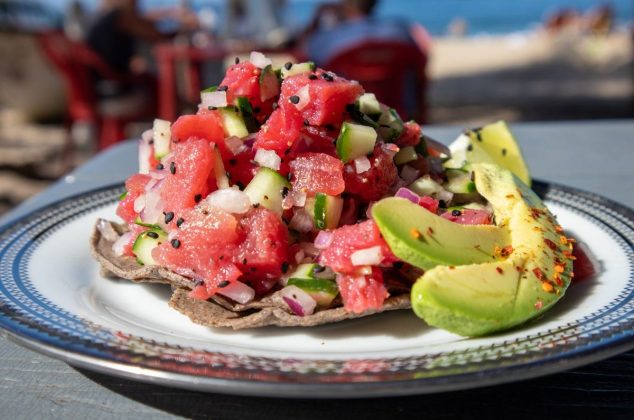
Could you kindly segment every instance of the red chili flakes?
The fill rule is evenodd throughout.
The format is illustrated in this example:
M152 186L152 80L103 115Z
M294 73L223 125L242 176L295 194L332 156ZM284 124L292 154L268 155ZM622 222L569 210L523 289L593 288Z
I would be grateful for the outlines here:
M537 278L542 281L544 281L545 277L541 269L537 267L532 270L532 271Z
M559 238L561 244L564 245L568 244L568 238L566 236L562 235Z
M451 270L454 270L455 268L455 266L449 266L447 267Z
M570 260L576 260L576 258L573 254L572 256L572 252L568 250L565 250L562 252L564 256Z
M536 208L532 208L530 209L531 215L534 219L538 219L542 214L543 213L542 210Z
M557 249L557 245L551 240L547 238L544 238L544 242L552 251L556 251Z
M421 236L421 234L417 229L413 228L410 231L410 235L415 239L419 239Z
M427 232L427 234L431 236L432 235L434 234L434 231L432 227L428 227Z
M563 273L565 270L565 265L563 264L556 264L554 267L554 271L557 273Z
M552 284L546 281L543 281L542 284L542 288L545 292L550 293L554 292L555 289L554 288Z
M523 269L521 268L523 267L517 266L515 268L517 272L522 273Z
M563 233L564 230L563 229L560 225L556 225L558 226L555 226L555 231L558 233Z
M513 250L513 248L511 245L507 245L501 249L500 254L503 257L507 257L512 254Z
M503 269L501 267L497 266L496 269L496 270L499 274L503 274Z
M541 310L543 306L543 302L538 300L538 301L535 302L534 307L535 309L540 310Z
M508 194L505 196L507 199L511 199L515 197L513 194Z

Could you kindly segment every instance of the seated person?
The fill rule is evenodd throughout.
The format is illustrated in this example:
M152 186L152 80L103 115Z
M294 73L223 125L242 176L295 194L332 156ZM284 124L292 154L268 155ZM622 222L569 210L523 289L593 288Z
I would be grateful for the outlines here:
M313 20L303 35L306 54L309 60L314 61L318 66L322 66L343 49L349 46L367 40L401 41L414 43L410 31L410 24L397 19L377 19L371 15L378 0L344 0L340 3L325 5L318 10Z

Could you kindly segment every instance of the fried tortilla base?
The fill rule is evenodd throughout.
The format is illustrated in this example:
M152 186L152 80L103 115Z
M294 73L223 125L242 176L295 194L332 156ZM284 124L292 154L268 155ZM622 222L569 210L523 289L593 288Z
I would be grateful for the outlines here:
M113 243L128 229L123 225L100 219L96 223L90 239L91 252L101 267L101 274L105 277L125 279L140 283L145 282L169 284L174 291L168 306L189 317L195 323L211 327L220 327L238 329L262 327L271 325L283 327L306 326L313 326L337 322L344 320L363 317L386 311L411 308L409 293L392 291L392 295L386 300L381 308L368 310L362 313L347 312L342 306L318 309L315 313L305 316L299 316L291 313L282 298L280 291L276 291L245 304L240 304L218 295L206 301L190 298L188 293L194 286L194 280L158 266L140 266L135 258L127 256L116 256L112 249Z

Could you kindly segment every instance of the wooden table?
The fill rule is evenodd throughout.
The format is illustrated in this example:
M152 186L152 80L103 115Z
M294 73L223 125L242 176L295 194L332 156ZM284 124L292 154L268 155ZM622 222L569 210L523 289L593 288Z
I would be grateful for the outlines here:
M431 395L365 400L309 400L273 399L207 394L134 382L77 369L22 348L5 339L0 339L0 403L2 418L130 418L207 417L217 419L277 419L426 418L576 418L634 419L634 351L570 371L521 382L470 390ZM565 184L600 194L634 208L634 120L623 121L513 124L513 128L520 142L534 176L539 179ZM128 142L109 149L44 192L25 203L4 218L7 222L56 199L124 179L136 169L135 143ZM426 133L447 143L459 133L459 127L427 127Z

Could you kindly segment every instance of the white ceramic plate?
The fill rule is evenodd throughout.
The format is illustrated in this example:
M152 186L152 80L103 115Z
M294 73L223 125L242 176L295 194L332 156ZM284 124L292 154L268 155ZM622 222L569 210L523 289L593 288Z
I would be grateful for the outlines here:
M566 229L589 246L600 267L598 276L573 284L561 302L539 319L508 332L483 338L467 339L427 326L410 311L399 311L313 328L265 328L243 331L215 330L199 326L167 306L169 287L103 279L89 252L88 238L96 217L115 219L114 210L122 185L89 192L51 205L0 230L0 326L9 337L26 346L81 367L135 379L200 390L251 395L317 397L356 397L399 395L461 389L533 377L589 363L634 347L634 211L600 197L566 187L537 183L534 187L544 195L547 203Z

